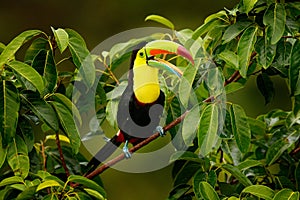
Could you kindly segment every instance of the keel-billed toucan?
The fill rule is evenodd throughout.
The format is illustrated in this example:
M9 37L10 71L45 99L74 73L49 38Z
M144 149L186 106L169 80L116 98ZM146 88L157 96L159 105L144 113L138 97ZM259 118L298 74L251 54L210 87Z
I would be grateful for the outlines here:
M167 70L181 77L182 72L177 67L162 59L155 57L156 55L167 54L173 54L181 56L193 63L192 55L182 46L175 42L164 40L156 40L148 43L146 42L139 44L135 50L133 50L131 57L130 70L128 76L128 84L120 99L117 114L117 122L119 129L118 133L107 142L90 161L87 166L90 171L94 170L98 165L109 157L121 144L125 142L123 150L126 157L130 157L130 153L127 146L128 142L134 145L148 137L156 130L160 132L163 136L163 130L159 125L161 113L162 114L165 101L165 95L160 89L158 72L159 74L159 69Z

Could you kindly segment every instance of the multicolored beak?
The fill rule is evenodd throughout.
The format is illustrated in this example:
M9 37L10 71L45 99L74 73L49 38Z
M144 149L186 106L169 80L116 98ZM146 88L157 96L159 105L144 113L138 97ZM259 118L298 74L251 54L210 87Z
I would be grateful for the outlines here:
M157 68L161 69L166 70L175 74L180 77L181 77L182 73L182 71L174 65L162 59L156 58L154 57L157 55L166 54L170 54L177 55L181 56L190 62L194 65L194 61L189 51L181 45L172 41L164 40L156 40L146 44L145 49L147 57L147 61L148 65Z

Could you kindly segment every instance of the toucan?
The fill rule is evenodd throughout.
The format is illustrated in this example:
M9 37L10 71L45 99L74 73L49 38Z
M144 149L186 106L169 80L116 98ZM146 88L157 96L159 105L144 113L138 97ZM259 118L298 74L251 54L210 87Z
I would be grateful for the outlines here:
M173 73L180 77L182 74L181 70L169 62L156 56L161 55L172 54L181 56L193 64L194 62L192 57L188 50L181 45L175 42L167 40L155 40L150 42L142 42L132 51L130 64L130 68L128 74L128 84L121 97L118 105L117 116L117 123L119 130L116 135L111 138L95 155L87 165L90 172L97 168L100 163L104 161L123 143L125 143L123 149L126 158L130 158L131 155L128 149L128 143L135 145L151 135L154 131L158 131L162 137L164 134L163 128L159 125L161 116L164 110L165 96L163 92L160 88L159 79L159 70L162 69Z

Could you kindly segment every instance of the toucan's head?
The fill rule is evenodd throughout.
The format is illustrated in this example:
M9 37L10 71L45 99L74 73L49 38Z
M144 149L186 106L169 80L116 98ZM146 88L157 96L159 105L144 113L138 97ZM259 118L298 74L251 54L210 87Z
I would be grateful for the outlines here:
M133 52L133 58L132 62L134 68L135 67L141 66L146 64L147 65L154 68L166 70L180 76L182 75L182 73L177 67L170 63L162 59L157 58L154 56L165 54L171 54L181 56L183 57L189 61L194 65L194 61L191 55L187 49L186 49L181 45L172 41L164 40L156 40L148 43L144 42L139 44L137 48L138 49Z
M157 55L168 54L178 55L183 57L189 61L194 64L193 59L189 51L179 44L171 41L165 40L156 40L148 43L141 43L136 50L133 51L131 65L133 72L133 90L136 97L140 102L145 103L152 103L158 98L160 91L158 79L158 70L161 69L166 70L175 74L180 77L182 74L181 70L169 62L164 60L157 57Z

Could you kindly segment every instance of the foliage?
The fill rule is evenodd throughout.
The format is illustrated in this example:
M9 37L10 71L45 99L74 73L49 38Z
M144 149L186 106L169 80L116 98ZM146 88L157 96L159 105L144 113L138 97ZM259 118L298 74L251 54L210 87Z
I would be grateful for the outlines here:
M175 40L189 49L195 60L195 67L179 57L171 59L174 64L184 69L182 80L174 80L172 75L161 73L161 86L167 97L165 112L166 123L171 122L182 114L182 109L188 112L181 125L174 127L169 131L177 151L169 160L174 163L173 173L174 185L168 199L299 199L300 169L299 165L300 109L300 2L279 3L269 0L241 1L233 10L225 9L207 17L203 24L195 30L186 29L177 31L172 22L158 15L150 15L145 20L153 20L172 29L173 34L157 34L120 43L100 55L91 55L82 37L72 29L52 29L52 33L48 35L40 30L30 30L23 32L6 45L0 43L0 117L2 122L0 128L0 199L106 199L106 194L99 179L91 180L82 175L86 172L84 165L85 160L79 152L81 143L79 127L84 126L81 115L90 111L89 98L80 99L79 95L88 96L95 94L92 107L96 110L99 123L117 129L114 118L119 97L124 90L127 81L119 80L116 72L129 57L134 46L143 40L168 39ZM248 117L243 106L226 101L226 95L242 89L252 75L256 77L258 89L264 97L266 105L271 102L274 95L273 76L278 76L285 80L289 89L293 106L289 111L276 109L255 118ZM101 63L105 68L97 68L96 62ZM78 105L82 100L86 103ZM99 73L102 77L97 80Z
M82 176L75 175L81 173L80 163L86 160L78 153L80 145L80 136L76 126L76 121L80 124L81 118L77 109L70 99L74 80L74 75L89 54L84 41L79 34L70 29L52 29L53 35L49 36L38 30L27 30L16 37L6 46L1 43L0 67L1 77L0 100L1 104L0 149L0 165L1 169L0 184L0 199L67 199L71 198L84 199L105 199L106 195L99 181L97 183ZM72 65L70 70L61 69L60 65L70 60ZM25 55L23 59L19 59L20 55L16 53L25 49ZM86 70L86 74L93 78L94 69ZM71 187L74 183L82 184L79 188ZM58 144L55 146L54 140ZM26 46L28 42L32 43Z

